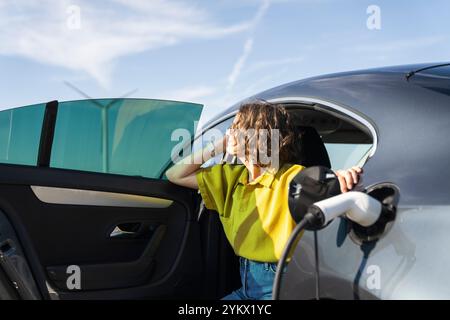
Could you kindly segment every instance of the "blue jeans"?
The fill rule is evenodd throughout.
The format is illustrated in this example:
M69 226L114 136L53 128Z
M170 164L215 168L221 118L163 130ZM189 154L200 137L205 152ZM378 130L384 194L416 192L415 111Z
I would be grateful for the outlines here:
M240 272L242 287L232 292L220 300L272 300L272 290L274 278L276 273L277 263L259 262L240 257L239 256L240 268ZM286 268L283 271L284 274L286 272Z

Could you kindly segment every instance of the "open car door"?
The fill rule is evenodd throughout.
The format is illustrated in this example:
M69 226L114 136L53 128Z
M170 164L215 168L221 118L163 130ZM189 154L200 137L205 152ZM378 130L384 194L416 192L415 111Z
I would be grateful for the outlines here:
M171 163L171 155L181 136L189 137L194 134L194 122L200 117L202 105L170 101L135 99L103 99L66 102L53 102L7 110L0 112L0 291L1 297L80 299L201 298L204 280L200 225L197 221L200 199L197 191L177 186L167 181L163 173Z

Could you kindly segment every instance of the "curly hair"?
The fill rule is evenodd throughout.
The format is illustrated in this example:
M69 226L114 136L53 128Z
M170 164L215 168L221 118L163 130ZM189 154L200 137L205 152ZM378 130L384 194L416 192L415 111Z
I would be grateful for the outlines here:
M268 157L272 157L271 143L271 139L274 129L278 130L279 143L278 150L278 162L280 166L286 163L295 163L295 160L299 153L299 146L297 143L298 132L293 123L293 119L282 104L276 104L267 102L263 100L259 100L252 102L248 102L241 105L236 116L237 118L230 129L236 129L248 131L250 129L254 129L251 134L245 136L245 156L248 157L250 153L250 142L253 138L257 141L258 151L262 147L266 148ZM262 140L257 138L260 137L261 130L267 130L267 138ZM269 167L271 163L265 164L260 161L260 156L258 152L258 165L262 167Z

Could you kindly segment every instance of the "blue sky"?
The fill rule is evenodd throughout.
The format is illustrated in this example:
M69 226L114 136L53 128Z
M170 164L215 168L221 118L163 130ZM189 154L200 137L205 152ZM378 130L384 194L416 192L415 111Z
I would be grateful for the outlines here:
M58 99L62 101L84 98L65 83L71 83L92 97L117 97L134 90L130 97L184 100L205 104L204 120L241 99L273 86L315 75L378 66L437 61L449 61L450 49L450 1L446 0L235 0L108 0L91 1L87 0L0 0L0 109ZM380 29L370 30L366 23L371 14L366 11L371 4L380 8Z

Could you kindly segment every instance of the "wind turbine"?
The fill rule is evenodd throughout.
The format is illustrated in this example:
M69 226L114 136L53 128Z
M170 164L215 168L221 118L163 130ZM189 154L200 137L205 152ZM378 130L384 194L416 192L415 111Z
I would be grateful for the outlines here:
M109 108L115 104L119 99L123 99L135 93L138 89L132 90L124 94L118 98L113 99L110 103L106 105L102 105L98 100L94 99L86 93L68 81L64 81L64 84L85 98L95 106L101 109L101 124L102 132L101 130L102 146L102 172L107 173L109 170L108 133L108 112Z

